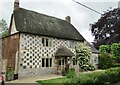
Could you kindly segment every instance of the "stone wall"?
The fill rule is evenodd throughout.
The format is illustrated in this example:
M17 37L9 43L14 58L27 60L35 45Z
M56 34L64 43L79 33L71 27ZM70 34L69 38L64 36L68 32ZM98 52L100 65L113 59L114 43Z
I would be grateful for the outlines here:
M5 65L2 65L7 67L2 67L7 70L8 67L12 67L13 69L15 69L15 62L16 62L16 53L18 50L19 49L19 34L11 35L12 36L6 37L2 39L2 59L4 64L4 60L6 62L7 61L7 63L5 63ZM6 65L6 64L8 64ZM6 71L5 72L6 72Z

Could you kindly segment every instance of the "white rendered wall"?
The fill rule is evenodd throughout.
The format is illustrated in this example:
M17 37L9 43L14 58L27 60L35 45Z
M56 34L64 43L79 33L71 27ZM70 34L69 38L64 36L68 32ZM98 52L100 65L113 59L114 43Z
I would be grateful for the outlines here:
M10 34L13 34L18 32L16 29L14 17L12 19L11 32Z

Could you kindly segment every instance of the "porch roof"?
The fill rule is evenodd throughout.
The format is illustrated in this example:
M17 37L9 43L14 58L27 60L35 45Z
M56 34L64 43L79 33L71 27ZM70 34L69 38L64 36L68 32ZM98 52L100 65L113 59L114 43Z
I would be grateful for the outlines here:
M75 56L73 52L68 49L68 48L62 46L58 48L55 54L56 57L60 56L63 57L70 57Z

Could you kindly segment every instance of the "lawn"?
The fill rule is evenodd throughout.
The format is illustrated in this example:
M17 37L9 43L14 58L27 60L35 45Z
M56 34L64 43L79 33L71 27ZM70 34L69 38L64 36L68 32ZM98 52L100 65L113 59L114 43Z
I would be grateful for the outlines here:
M63 85L64 82L68 80L70 80L70 78L68 78L64 76L64 77L52 79L44 80L39 80L35 82L39 82L37 83L44 85ZM84 73L79 73L78 75L84 79L86 79L87 76L89 76L89 74L93 73L93 72L89 73L88 71L88 73L86 72ZM94 71L94 75L99 75L105 71L101 72L95 72Z
M64 85L62 83L69 79L70 78L63 77L62 78L58 78L46 80L40 80L35 82L39 82L37 83L44 85Z
M110 69L109 69L105 71L106 70L100 71L90 72L80 73L76 75L76 76L71 78L70 76L70 79L67 75L63 77L59 78L44 80L39 80L35 82L37 82L41 85L65 85L62 83L66 83L65 82L71 85L74 83L76 84L74 85L77 85L77 82L81 83L79 84L82 85L84 83L86 84L84 85L89 85L89 83L95 83L95 84L99 83L99 85L100 85L101 82L101 85L105 84L108 80L109 82L112 84L108 84L109 85L120 85L120 83L119 79L117 75L119 75L117 71L118 71L118 68L112 68ZM114 80L118 82L119 83L115 83L114 82ZM111 83L114 83L114 84L113 84ZM113 76L114 75L116 76Z

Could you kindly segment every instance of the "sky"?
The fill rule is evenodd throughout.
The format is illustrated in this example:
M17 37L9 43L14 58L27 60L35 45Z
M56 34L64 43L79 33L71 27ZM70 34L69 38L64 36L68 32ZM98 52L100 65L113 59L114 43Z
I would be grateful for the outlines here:
M91 33L89 24L90 25L92 23L97 22L97 21L101 16L101 15L86 8L76 3L72 0L19 0L20 3L20 7L31 10L48 15L52 16L65 20L66 15L71 17L71 24L75 25L74 26L82 35L88 42L92 42L94 39L94 38ZM92 8L92 9L96 10L101 13L102 13L103 15L104 11L111 10L118 7L118 3L120 0L75 0L87 6ZM13 10L14 0L0 0L0 20L3 19L4 19L8 22L7 23L9 27L11 15L13 12Z

